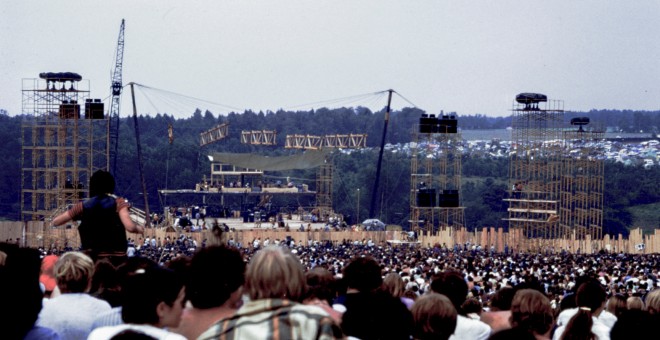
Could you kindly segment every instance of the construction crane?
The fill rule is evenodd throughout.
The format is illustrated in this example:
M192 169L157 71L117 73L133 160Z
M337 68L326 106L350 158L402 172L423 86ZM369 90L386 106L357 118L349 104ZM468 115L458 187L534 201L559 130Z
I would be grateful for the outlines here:
M123 55L124 51L124 40L125 22L123 18L120 27L119 35L117 44L114 69L112 73L111 90L112 96L110 113L109 136L110 156L108 161L112 163L111 173L116 174L119 138L120 106L120 100L123 87L122 80Z

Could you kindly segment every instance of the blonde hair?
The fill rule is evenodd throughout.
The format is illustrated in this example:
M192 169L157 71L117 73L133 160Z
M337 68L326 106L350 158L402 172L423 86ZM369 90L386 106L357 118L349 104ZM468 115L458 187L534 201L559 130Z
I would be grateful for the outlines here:
M383 283L383 287L385 291L389 292L392 296L397 297L402 297L405 291L405 288L403 280L399 274L395 273L390 273L385 276Z
M630 310L644 310L644 303L640 297L636 296L632 296L627 299L627 309Z
M80 293L87 292L90 287L92 277L94 273L94 262L90 257L80 252L67 252L59 258L55 265L53 270L57 285L62 293Z
M280 299L284 298L295 301L299 301L305 292L306 284L305 278L302 266L299 260L288 248L273 245L268 246L257 252L250 262L247 267L245 281L245 287L250 299L254 300L271 298Z
M413 335L415 339L448 339L455 331L457 320L457 312L451 301L444 295L436 293L430 293L422 296L417 299L412 307L411 312L413 317L414 323Z
M660 288L657 288L652 291L648 293L645 300L646 302L647 310L652 314L660 314Z

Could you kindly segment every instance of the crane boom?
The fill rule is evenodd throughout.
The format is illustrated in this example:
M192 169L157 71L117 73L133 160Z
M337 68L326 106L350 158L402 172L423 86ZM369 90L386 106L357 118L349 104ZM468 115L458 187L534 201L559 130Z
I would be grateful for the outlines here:
M124 48L124 38L125 22L122 18L117 45L114 70L112 74L111 89L112 97L110 113L109 136L110 155L109 160L112 166L111 173L116 174L118 147L119 141L120 103L121 93L123 88L122 79L123 58Z

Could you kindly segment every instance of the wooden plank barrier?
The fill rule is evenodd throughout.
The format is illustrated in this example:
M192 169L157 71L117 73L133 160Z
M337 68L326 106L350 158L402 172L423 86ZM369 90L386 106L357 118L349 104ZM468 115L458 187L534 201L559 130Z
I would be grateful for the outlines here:
M422 232L418 235L419 245L426 247L445 245L450 248L457 244L481 245L483 249L488 249L492 246L500 253L508 246L510 251L539 251L538 245L541 244L545 251L553 251L558 252L562 250L573 253L579 249L583 253L594 253L603 250L612 252L641 253L660 253L660 232L657 228L653 233L644 235L639 228L631 230L627 240L620 234L615 237L606 234L601 240L593 240L589 238L582 240L576 239L574 235L566 239L530 240L524 237L521 230L511 230L505 233L502 228L487 227L471 232L464 228L459 229L445 228L434 233ZM261 229L236 230L223 234L223 243L232 238L246 247L251 245L253 240L259 238L263 242L267 237L272 241L279 239L281 241L291 239L306 245L308 241L324 241L329 240L334 244L346 241L350 242L371 240L376 244L390 240L407 241L407 235L399 231L328 231L316 230L308 232L294 231L287 232L282 229ZM67 245L75 249L80 246L79 234L76 228L50 227L39 221L20 222L2 221L0 225L0 241L14 243L25 247L62 248ZM158 228L148 228L143 235L127 233L127 237L139 243L146 237L164 240L168 237L172 239L178 238L182 233L201 244L205 239L207 244L220 243L210 231L194 232L171 232Z

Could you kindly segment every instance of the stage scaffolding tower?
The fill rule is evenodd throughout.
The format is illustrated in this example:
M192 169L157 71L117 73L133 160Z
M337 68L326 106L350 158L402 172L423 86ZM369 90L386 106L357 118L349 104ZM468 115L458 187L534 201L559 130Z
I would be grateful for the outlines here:
M559 224L561 228L570 230L576 239L582 241L589 237L593 240L602 239L604 178L604 160L598 157L596 149L596 143L604 138L604 128L596 126L584 129L581 123L578 128L564 131L564 139L566 143L566 150L563 162L563 173L561 181L561 199ZM585 126L590 121L586 118L573 118L572 123L581 121ZM592 251L592 249L585 249L585 244L581 244L582 251Z
M410 192L411 228L425 230L429 232L450 227L455 228L460 228L464 226L464 207L460 206L459 196L461 185L461 154L459 148L461 137L457 129L457 120L455 116L443 115L437 118L432 115L428 116L424 114L420 120L420 125L413 128L413 143L411 143L411 187Z
M509 228L514 229L521 229L528 244L519 246L532 250L544 248L546 240L564 237L568 235L568 230L559 224L560 192L560 186L562 175L562 153L563 147L562 138L564 113L562 101L553 100L534 104L514 102L512 118L512 143L510 157L509 177L510 197L504 200L509 202L508 214Z
M25 117L21 125L22 148L21 153L21 218L25 221L37 221L51 218L57 211L62 211L69 205L87 197L90 176L97 170L107 170L108 150L108 120L103 111L103 103L98 99L90 99L89 82L74 73L42 73L39 79L22 79L22 112Z
M604 130L600 127L585 127L590 121L585 117L572 118L571 123L575 127L567 128L564 119L563 101L547 101L545 96L536 94L519 94L513 107L512 124L512 145L509 174L510 196L505 200L509 202L508 218L510 229L521 229L527 244L520 244L528 250L536 250L541 251L548 246L549 240L573 238L581 240L602 238L604 178L604 161L597 156L596 143L604 138Z
M324 164L319 167L316 174L316 207L318 210L319 219L323 221L327 221L329 217L333 216L334 212L332 208L333 165L333 159L327 158L324 163Z

